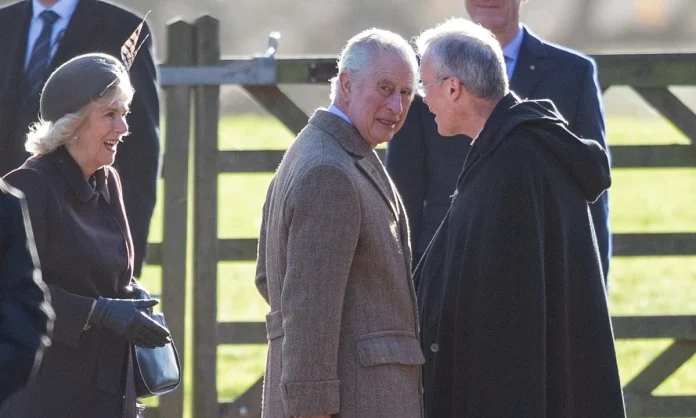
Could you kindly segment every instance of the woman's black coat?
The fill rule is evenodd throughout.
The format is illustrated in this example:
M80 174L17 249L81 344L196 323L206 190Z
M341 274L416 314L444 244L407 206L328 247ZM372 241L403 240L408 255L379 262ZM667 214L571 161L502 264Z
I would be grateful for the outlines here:
M64 418L98 417L103 418L134 418L136 404L130 343L110 332L93 326L85 331L93 302L99 297L120 298L124 288L132 282L133 247L124 211L120 181L117 172L109 166L94 173L94 189L85 178L79 166L63 146L45 155L28 159L24 165L6 176L5 180L23 192L26 196L44 281L48 286L56 316L52 344L46 352L42 366L34 382L8 402L0 417L44 418L49 416Z

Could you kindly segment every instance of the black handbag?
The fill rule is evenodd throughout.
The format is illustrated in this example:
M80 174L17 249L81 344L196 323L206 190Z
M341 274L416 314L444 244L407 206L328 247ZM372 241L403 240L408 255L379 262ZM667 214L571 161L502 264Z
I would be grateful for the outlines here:
M152 349L145 348L132 345L133 356L134 376L137 398L144 398L166 394L174 390L180 385L181 379L181 371L179 357L173 341L163 347L159 347ZM167 328L163 314L159 313L151 313L150 317L164 327Z

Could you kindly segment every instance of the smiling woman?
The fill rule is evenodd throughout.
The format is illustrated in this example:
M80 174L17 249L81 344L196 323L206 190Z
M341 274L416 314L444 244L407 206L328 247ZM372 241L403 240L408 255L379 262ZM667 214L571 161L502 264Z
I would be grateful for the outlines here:
M0 414L0 418L48 416L88 416L133 418L137 416L135 380L132 351L133 345L148 348L162 347L170 341L169 331L151 319L145 312L157 303L133 278L133 243L124 208L119 174L112 167L119 143L128 132L126 117L134 91L128 73L129 63L104 54L87 54L75 58L56 69L46 82L40 100L41 120L31 128L25 147L33 154L23 165L6 176L5 180L25 194L44 280L48 286L56 317L52 344L46 352L42 366L34 381L9 401Z
M43 119L32 127L27 137L26 148L34 156L46 154L61 146L65 147L78 164L87 178L101 167L113 164L118 144L127 133L128 127L125 119L133 93L133 88L127 77L123 78L119 73L118 61L112 58L114 62L109 63L108 58L94 57L93 67L102 67L103 71L114 72L119 81L106 90L103 94L74 111L59 117L54 121ZM50 109L56 105L44 102L44 107ZM74 64L76 70L86 70Z
M82 169L86 179L99 168L114 163L118 143L122 141L122 137L127 134L128 128L125 117L128 112L128 103L118 96L114 102L106 105L96 102L91 105L85 121L77 130L73 141L66 144L66 148L76 160Z

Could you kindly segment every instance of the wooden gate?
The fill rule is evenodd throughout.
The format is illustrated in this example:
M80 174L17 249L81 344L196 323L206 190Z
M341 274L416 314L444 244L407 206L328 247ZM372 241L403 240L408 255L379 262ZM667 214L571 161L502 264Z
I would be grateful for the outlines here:
M224 60L220 57L219 21L205 15L191 24L179 20L168 25L168 60L160 69L161 84L166 95L166 111L164 233L162 244L151 244L148 263L162 265L163 285L163 308L183 358L185 322L184 305L187 246L186 220L188 196L193 195L193 276L195 280L193 300L193 409L195 418L215 418L260 417L262 377L233 403L218 403L216 380L218 344L266 344L266 334L263 322L217 322L218 261L254 261L258 244L255 239L218 239L218 173L274 172L285 151L220 151L217 146L221 85L238 85L293 132L298 134L309 117L278 88L276 84L326 84L336 71L336 58L315 58L275 59L273 41L266 55L246 59ZM668 90L669 86L696 85L696 54L643 54L639 55L595 55L603 90L620 85L629 86L691 140L691 145L629 146L612 146L613 168L671 167L696 167L696 115ZM658 397L651 395L655 388L696 353L696 316L613 317L616 339L670 338L675 342L624 387L629 417L696 417L696 396ZM666 234L613 234L614 256L632 256L696 255L696 233L670 233ZM182 417L182 390L163 397L158 409L148 409L147 417ZM193 162L193 183L188 183L189 161Z

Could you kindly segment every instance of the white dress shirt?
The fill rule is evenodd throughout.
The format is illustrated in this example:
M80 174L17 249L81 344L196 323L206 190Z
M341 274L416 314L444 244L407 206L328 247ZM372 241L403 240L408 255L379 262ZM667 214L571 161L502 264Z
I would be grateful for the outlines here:
M44 23L42 19L39 15L45 10L49 9L56 13L59 17L54 24L52 32L50 56L52 60L56 52L61 39L80 0L59 0L53 7L47 8L38 0L32 0L32 18L30 22L27 41L27 47L25 59L25 69L29 63L34 45L40 34L43 28Z
M330 104L327 110L331 113L340 117L350 124L352 125L352 123L348 116L335 106L332 104Z
M505 59L506 67L506 71L508 80L512 80L512 79L519 55L524 36L524 31L521 25L516 35L508 44L502 47L503 52Z
M524 36L524 31L521 25L516 35L508 44L502 47L508 81L512 80L514 72L519 56L520 51ZM476 136L471 141L471 146L475 144ZM453 196L456 196L456 192Z

